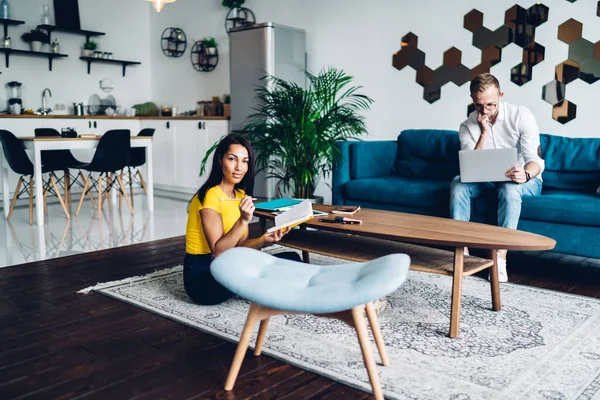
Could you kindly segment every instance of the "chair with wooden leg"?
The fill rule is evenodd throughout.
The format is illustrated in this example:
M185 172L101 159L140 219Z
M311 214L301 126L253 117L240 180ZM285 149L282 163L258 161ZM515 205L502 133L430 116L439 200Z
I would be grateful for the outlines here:
M135 183L140 185L146 194L147 191L144 179L139 168L146 163L146 148L131 148L130 157L125 178L127 178L130 190L132 205L133 203L133 184ZM137 136L140 137L153 137L155 129L149 128L145 128L140 131Z
M240 247L230 249L215 258L211 265L211 273L215 280L234 293L252 302L225 385L225 391L232 391L256 323L261 321L253 355L261 355L270 316L282 314L314 314L318 316L338 319L352 326L356 332L374 396L378 400L383 399L375 362L370 346L367 327L364 318L365 310L383 365L389 364L377 318L371 302L392 292L406 281L410 265L410 257L405 254L394 254L379 258L370 262L322 266L281 259L254 249Z
M64 199L67 204L71 204L71 188L76 184L83 188L84 181L84 177L80 170L78 174L71 174L71 170L79 170L81 166L85 164L74 157L73 153L69 150L48 150L42 152L41 159L44 166L56 171L64 171L63 177L55 177L57 185L62 186L64 190ZM60 137L60 133L56 130L51 128L37 128L33 131L36 137Z
M96 189L97 197L95 204L97 211L98 219L101 219L101 209L105 199L110 203L111 200L106 198L109 194L111 189L115 186L124 197L132 215L134 212L129 197L126 192L122 177L119 171L126 167L129 159L130 151L130 130L112 130L106 132L100 140L92 160L89 164L85 164L80 168L89 172L88 176L85 180L82 194L79 203L76 214L78 216L82 206L85 196L90 194L93 189ZM91 173L98 173L98 177L94 178ZM117 179L111 179L112 175Z
M30 224L33 224L33 210L34 182L33 178L34 172L34 167L28 156L22 144L16 136L10 132L5 130L0 130L0 139L7 162L10 168L16 173L20 175L7 218L11 218L17 200L23 193L28 193L29 197L29 202ZM42 173L51 173L48 180L42 179L44 187L44 191L52 190L57 196L67 218L71 218L60 192L55 177L53 169L46 166L42 166ZM29 180L24 179L29 175Z

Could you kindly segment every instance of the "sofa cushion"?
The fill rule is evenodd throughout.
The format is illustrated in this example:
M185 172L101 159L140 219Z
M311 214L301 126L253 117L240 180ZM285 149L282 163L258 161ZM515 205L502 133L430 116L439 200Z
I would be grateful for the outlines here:
M436 180L448 182L459 174L458 153L460 146L457 131L441 130L427 130L404 130L398 137L398 145L396 157L392 174L396 176Z
M572 192L560 191L551 191L538 196L523 197L521 217L523 219L570 224L593 226L600 226L600 200L595 193Z
M398 177L382 177L376 178L353 180L345 184L344 190L347 198L353 201L364 201L373 203L392 204L398 205L433 209L442 207L448 209L448 203L450 186L449 182L427 180Z
M396 148L393 141L363 141L350 144L350 175L351 179L357 179L378 177L391 175L390 170L393 164Z
M594 192L600 183L600 139L592 138L571 138L544 134L540 136L541 155L545 162L545 170L543 174L544 184L544 189L553 189L576 190L590 192Z

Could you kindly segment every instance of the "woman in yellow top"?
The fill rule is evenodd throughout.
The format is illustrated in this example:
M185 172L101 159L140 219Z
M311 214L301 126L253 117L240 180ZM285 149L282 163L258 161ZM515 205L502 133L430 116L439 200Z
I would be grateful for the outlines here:
M287 231L278 231L270 235L265 234L258 238L249 239L248 225L253 216L255 208L251 197L254 184L254 156L250 143L239 135L231 134L222 139L216 148L209 177L190 201L186 231L186 255L184 261L184 286L187 294L196 303L206 305L218 304L231 298L233 294L214 279L210 272L210 264L213 259L226 250L238 246L260 249L266 244L279 241ZM299 255L293 252L279 253L278 257L300 261Z

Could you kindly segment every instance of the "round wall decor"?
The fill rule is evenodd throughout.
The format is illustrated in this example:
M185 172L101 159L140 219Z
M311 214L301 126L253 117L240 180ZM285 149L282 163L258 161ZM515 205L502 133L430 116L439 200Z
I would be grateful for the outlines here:
M242 7L235 7L230 9L226 17L225 22L225 28L229 35L230 30L237 27L248 26L254 25L256 22L255 15L250 9Z
M219 56L217 47L208 47L201 41L197 41L193 46L190 53L191 55L191 62L194 67L198 71L205 72L209 72L215 69L218 64Z
M187 46L187 38L185 33L182 29L178 28L169 27L164 30L161 36L161 44L162 50L165 55L169 57L181 57L185 53Z

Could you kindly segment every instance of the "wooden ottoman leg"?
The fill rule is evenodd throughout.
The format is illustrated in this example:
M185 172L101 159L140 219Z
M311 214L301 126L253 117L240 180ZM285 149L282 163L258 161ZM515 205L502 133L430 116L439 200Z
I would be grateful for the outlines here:
M497 260L497 249L489 249L489 258L493 261L493 265L490 268L490 279L492 302L492 307L494 311L501 311L500 283L499 280Z
M450 328L450 337L455 338L459 337L462 291L462 286L464 263L464 247L458 247L455 249L454 260L453 281L452 290L451 305Z
M366 312L370 327L378 349L383 366L389 366L389 361L380 329L377 316L373 306L373 302L366 304Z
M260 322L260 325L258 335L256 341L254 353L255 356L259 356L261 353L264 342L266 336L267 328L268 328L269 318L266 318Z
M250 339L260 311L260 305L252 303L241 335L239 344L238 344L230 370L224 388L227 391L231 391L233 388L249 344Z
M368 333L363 314L364 306L356 306L351 311L354 325L362 352L363 358L368 374L372 388L374 397L377 400L384 400L383 394L381 389L377 372L377 369L371 349Z

